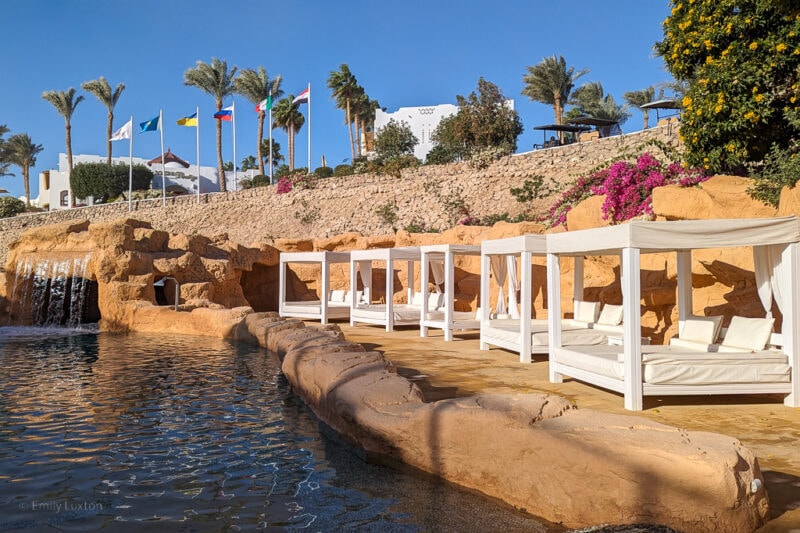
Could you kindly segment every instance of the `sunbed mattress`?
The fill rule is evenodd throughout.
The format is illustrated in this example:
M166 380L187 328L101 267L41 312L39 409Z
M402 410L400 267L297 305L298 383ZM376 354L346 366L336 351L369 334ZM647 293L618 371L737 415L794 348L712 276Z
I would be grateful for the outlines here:
M643 379L646 384L705 385L765 383L790 383L791 368L787 361L787 356L781 352L772 350L753 353L713 353L705 354L676 350L669 346L643 346ZM619 349L599 347L559 350L556 358L559 363L604 376L624 380L624 369L623 356Z
M392 305L393 320L395 324L418 324L420 319L420 307L412 306L405 304ZM351 318L355 320L359 318L365 319L385 321L387 310L387 304L371 304L367 306L360 306L350 312Z

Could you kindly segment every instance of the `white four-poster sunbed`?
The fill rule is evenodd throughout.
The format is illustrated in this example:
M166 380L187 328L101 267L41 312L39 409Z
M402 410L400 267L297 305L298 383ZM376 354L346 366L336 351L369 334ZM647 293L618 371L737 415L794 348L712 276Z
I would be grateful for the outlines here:
M353 288L357 287L357 280L360 275L363 286L364 302L352 300L350 311L350 325L354 326L358 323L384 325L387 332L391 332L396 325L418 325L420 320L420 306L414 292L414 262L420 261L420 247L399 247L397 248L383 248L363 250L354 250L350 252L350 283ZM393 303L394 287L394 264L399 261L406 264L407 280L407 304L397 304ZM385 285L385 303L373 303L372 276L372 262L383 262L386 268Z
M792 216L783 218L673 221L633 221L620 225L547 235L548 300L550 305L549 369L551 382L560 382L567 376L624 394L624 407L630 410L642 410L644 396L661 395L786 393L785 405L800 407L800 341L798 326L800 318L800 271L799 262L800 220ZM741 338L734 346L688 348L684 345L646 346L642 345L640 306L641 291L640 254L677 252L679 331L685 328L692 316L691 257L693 249L741 247L753 247L759 296L766 309L770 309L773 296L783 315L781 335L764 336L764 345L741 347L749 342L747 333L733 332ZM622 346L564 346L561 323L554 318L560 315L560 257L575 257L576 271L586 255L621 255L621 276L624 312ZM767 342L781 346L780 350L769 348Z
M340 290L330 291L330 266L334 263L350 263L350 252L319 251L317 252L281 252L279 262L279 314L283 317L290 317L314 320L320 320L322 324L327 324L329 319L345 319L349 317L350 307L350 291ZM319 264L321 269L321 278L320 299L307 301L287 301L287 277L290 264Z
M532 319L532 260L534 256L544 257L548 249L545 235L528 234L520 236L485 241L481 242L480 349L487 350L491 344L520 354L520 362L531 363L533 353L548 354L548 319ZM608 343L608 335L621 335L622 329L617 323L604 325L596 323L594 311L588 320L564 320L559 323L565 332L562 339L565 344L584 344L588 345ZM489 309L490 271L494 273L500 289L496 314ZM583 272L576 269L575 283L576 311L583 292ZM508 303L506 307L504 289L508 277ZM516 258L520 258L520 274L517 280ZM518 289L520 294L518 310L516 294ZM556 316L561 316L560 306ZM553 309L551 304L550 311L552 317Z
M480 245L435 244L421 246L421 278L422 306L420 318L420 337L426 337L429 328L442 329L445 341L452 341L454 331L461 331L479 329L480 321L475 312L455 311L454 307L455 293L455 256L480 256ZM434 283L441 292L442 300L438 306L430 306L429 272L433 273Z

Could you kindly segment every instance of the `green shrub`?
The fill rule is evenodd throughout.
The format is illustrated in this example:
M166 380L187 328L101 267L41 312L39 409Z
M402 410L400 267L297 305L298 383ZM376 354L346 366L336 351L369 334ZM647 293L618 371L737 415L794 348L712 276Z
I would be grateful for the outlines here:
M328 178L334 175L334 172L332 168L326 166L322 166L314 170L314 174L316 177L321 179Z
M335 167L332 174L336 177L339 177L351 175L354 173L351 165L345 164L340 164Z
M294 213L294 218L298 220L303 224L307 225L317 221L320 217L320 210L318 207L312 206L304 199L300 202L302 208Z
M546 178L541 175L537 175L525 180L521 188L511 188L510 193L520 203L529 203L537 199L546 198L554 192L552 186L553 182L545 183Z
M376 208L375 212L383 222L391 227L395 231L395 224L398 219L398 207L395 201L392 200L384 204L383 204Z
M425 222L415 217L404 228L405 231L409 233L439 233L439 230L426 226Z
M0 218L5 218L15 216L20 213L25 212L26 208L25 202L10 196L0 197Z
M800 148L799 143L795 143L789 149L783 149L775 144L767 155L761 168L753 168L754 182L747 192L754 198L774 207L778 207L781 192L784 186L794 187L800 179Z
M270 180L269 176L263 175L256 175L251 178L247 178L240 180L240 187L243 189L247 189L261 187L265 187L270 185Z
M419 166L420 162L414 155L401 155L384 160L377 160L375 163L378 168L370 168L372 172L378 172L382 174L386 174L397 178L401 178L401 170L407 168L413 168Z
M110 165L103 163L81 163L75 166L70 176L70 183L76 198L85 198L92 197L97 201L103 203L128 191L129 185L129 166L123 163ZM149 189L153 178L153 171L144 165L138 164L133 166L133 172L132 181L134 190Z

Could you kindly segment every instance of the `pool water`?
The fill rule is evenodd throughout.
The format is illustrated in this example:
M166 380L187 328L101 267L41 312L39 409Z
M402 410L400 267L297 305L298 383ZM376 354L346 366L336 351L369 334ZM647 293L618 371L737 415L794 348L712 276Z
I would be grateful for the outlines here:
M492 501L432 478L365 463L321 434L318 421L299 399L292 395L275 356L260 348L207 338L141 334L122 335L63 329L0 328L0 530L33 531L52 528L74 531L108 530L219 531L257 530L364 531L557 531L561 529Z

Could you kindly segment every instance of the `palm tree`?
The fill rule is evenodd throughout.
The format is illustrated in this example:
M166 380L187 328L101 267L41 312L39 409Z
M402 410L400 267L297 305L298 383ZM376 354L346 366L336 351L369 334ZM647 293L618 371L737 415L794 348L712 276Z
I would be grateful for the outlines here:
M304 124L305 120L303 114L299 112L299 106L292 103L295 97L294 95L289 95L288 97L281 100L273 107L273 113L274 127L278 127L287 132L288 144L289 171L294 171L295 136Z
M22 171L26 202L30 207L30 168L36 164L36 155L40 153L43 149L43 145L38 145L33 143L29 135L25 133L12 135L4 144L3 152L4 158L8 163L19 166Z
M555 56L544 58L542 62L534 66L527 66L528 74L523 77L523 81L526 85L522 92L523 95L527 96L532 100L553 106L556 124L562 124L565 105L577 79L589 72L589 69L584 69L578 72L572 67L567 68L565 59L561 56Z
M369 114L370 98L366 94L363 88L359 86L358 91L354 97L352 103L352 109L353 121L355 128L355 144L357 157L361 157L361 141L363 129L363 117Z
M52 104L59 114L63 116L65 120L67 158L70 177L73 169L73 162L71 142L71 118L78 104L85 99L83 95L76 96L76 90L71 87L66 91L44 91L41 97ZM74 195L70 184L70 207L74 207Z
M637 91L630 91L623 94L624 98L628 104L640 110L643 115L643 129L649 129L649 109L643 109L641 106L651 102L654 100L655 93L655 89L652 85L645 89Z
M255 156L249 155L241 161L240 165L240 169L245 172L258 166L257 161Z
M621 105L617 105L612 95L604 93L604 88L600 82L589 82L576 89L572 94L569 101L581 114L597 118L615 121L618 125L622 125L630 116L628 109L628 104Z
M240 71L239 75L234 81L234 88L235 92L246 98L252 103L257 105L271 94L273 99L277 99L283 95L283 91L280 87L282 79L280 74L270 82L267 72L263 67L259 66L258 70L246 69ZM262 150L264 122L266 115L266 111L259 111L258 118L257 156L259 163L259 174L265 175Z
M352 99L358 94L359 90L356 78L351 72L347 64L342 63L339 68L339 71L331 71L327 82L327 86L332 92L331 98L336 98L338 108L345 110L345 119L348 129L351 151L351 160L355 160L351 114L351 107Z
M121 83L117 85L116 89L112 90L107 80L102 76L98 79L84 82L81 86L84 90L96 96L101 103L106 106L108 111L107 118L107 164L110 165L112 156L112 143L111 139L113 128L114 108L126 86Z
M11 165L5 160L4 147L4 142L3 136L10 131L8 127L4 124L0 124L0 176L8 175L8 167Z
M273 164L280 164L284 159L283 155L279 152L281 148L279 143L272 137L272 154ZM262 139L261 146L262 160L262 164L267 164L269 159L270 151L270 139Z
M215 100L216 111L221 111L224 99L234 93L234 79L237 69L234 65L229 71L227 62L213 57L210 65L198 60L196 66L184 72L184 85L193 86L212 96ZM216 142L220 192L227 192L224 164L222 154L222 127L221 120L217 120L216 129Z

